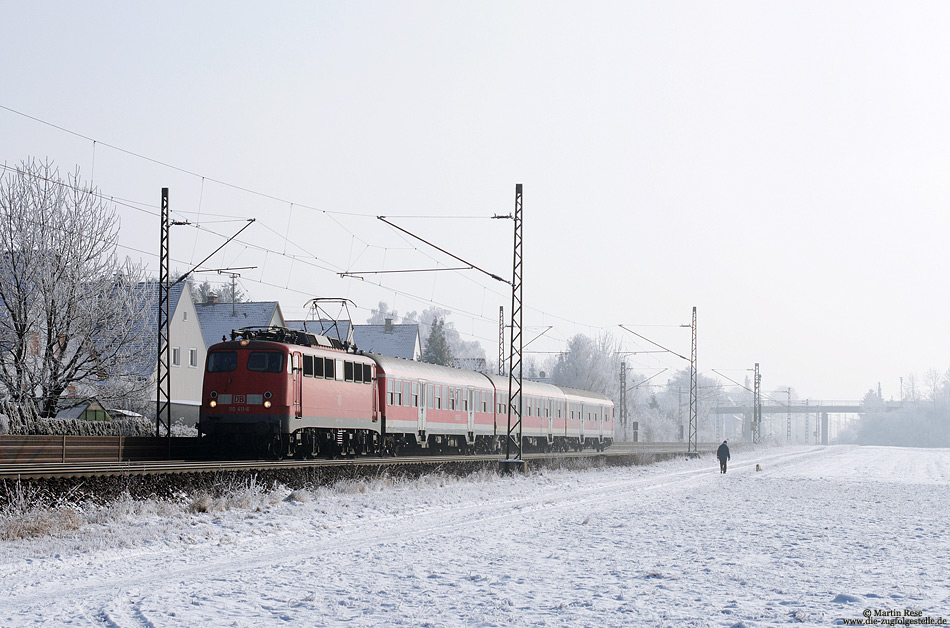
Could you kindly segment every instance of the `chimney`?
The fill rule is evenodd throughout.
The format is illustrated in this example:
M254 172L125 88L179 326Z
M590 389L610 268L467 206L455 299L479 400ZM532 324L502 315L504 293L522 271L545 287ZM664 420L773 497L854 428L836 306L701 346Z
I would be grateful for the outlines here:
M206 298L205 305L215 305L217 302L217 295L214 293L209 293Z
M386 333L390 333L390 335L393 331L393 319L391 318L387 318L385 319L384 328L384 332Z

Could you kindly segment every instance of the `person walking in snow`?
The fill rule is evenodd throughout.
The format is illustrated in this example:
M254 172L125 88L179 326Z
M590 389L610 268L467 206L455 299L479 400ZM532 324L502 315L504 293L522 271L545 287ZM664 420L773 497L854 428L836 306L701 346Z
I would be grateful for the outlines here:
M717 450L717 457L720 463L721 473L725 475L727 468L727 462L730 458L730 452L726 440L724 440Z

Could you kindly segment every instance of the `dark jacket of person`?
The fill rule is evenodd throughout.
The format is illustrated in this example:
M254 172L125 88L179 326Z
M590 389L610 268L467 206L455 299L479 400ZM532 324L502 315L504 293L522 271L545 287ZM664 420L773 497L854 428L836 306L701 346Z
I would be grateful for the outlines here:
M728 460L731 458L729 449L725 441L719 447L717 451L717 458L720 460Z

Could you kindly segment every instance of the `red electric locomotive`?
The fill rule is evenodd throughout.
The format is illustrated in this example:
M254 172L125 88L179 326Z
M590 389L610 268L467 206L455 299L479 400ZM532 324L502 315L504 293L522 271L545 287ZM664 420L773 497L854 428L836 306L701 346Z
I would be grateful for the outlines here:
M232 334L234 340L213 345L208 353L198 431L208 436L223 450L263 449L272 456L281 457L297 453L305 457L379 451L381 429L374 361L368 357L346 352L340 343L309 333L279 328L241 330Z

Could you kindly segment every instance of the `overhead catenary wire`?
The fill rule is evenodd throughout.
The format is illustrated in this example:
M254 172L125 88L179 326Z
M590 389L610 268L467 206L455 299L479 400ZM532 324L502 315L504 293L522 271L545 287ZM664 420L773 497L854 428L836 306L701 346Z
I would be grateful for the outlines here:
M294 207L323 214L345 231L352 235L368 247L385 250L392 248L369 244L335 217L374 218L376 214L359 212L323 209L283 198L274 194L259 191L243 185L239 185L161 160L73 130L1 104L0 109L93 143L94 150L100 145L126 155L188 175L201 179L202 184L197 212L174 210L173 214L184 214L195 213L199 216L227 217L227 215L204 211L202 205L205 182L211 182L221 186ZM437 301L433 298L429 299L387 286L380 282L368 282L380 288L415 301L445 308L455 313L488 323L494 324L494 319ZM158 217L159 213L153 204L128 200L99 193L102 198L135 211ZM590 330L606 331L607 327L583 323L527 305L525 309L557 321ZM488 219L488 216L446 216L400 215L399 218L454 219ZM288 287L263 281L264 273L262 265L261 281L245 278L243 279L262 285L293 291ZM490 287L483 286L465 273L459 273L460 277L477 284L501 298L506 296ZM271 253L280 255L279 251L262 246L243 243L247 247L251 246L264 252L265 256ZM156 255L137 248L125 245L119 246L152 257ZM293 262L309 262L298 256L285 256ZM312 263L314 267L330 272L340 272ZM335 265L312 255L313 260L318 260L330 266ZM271 227L259 221L259 225L273 231ZM478 338L487 342L495 342L490 338ZM194 225L199 229L215 233L198 225ZM306 249L295 245L307 254ZM505 280L486 273L501 281ZM8 171L13 168L4 166ZM415 246L412 250L420 251Z

